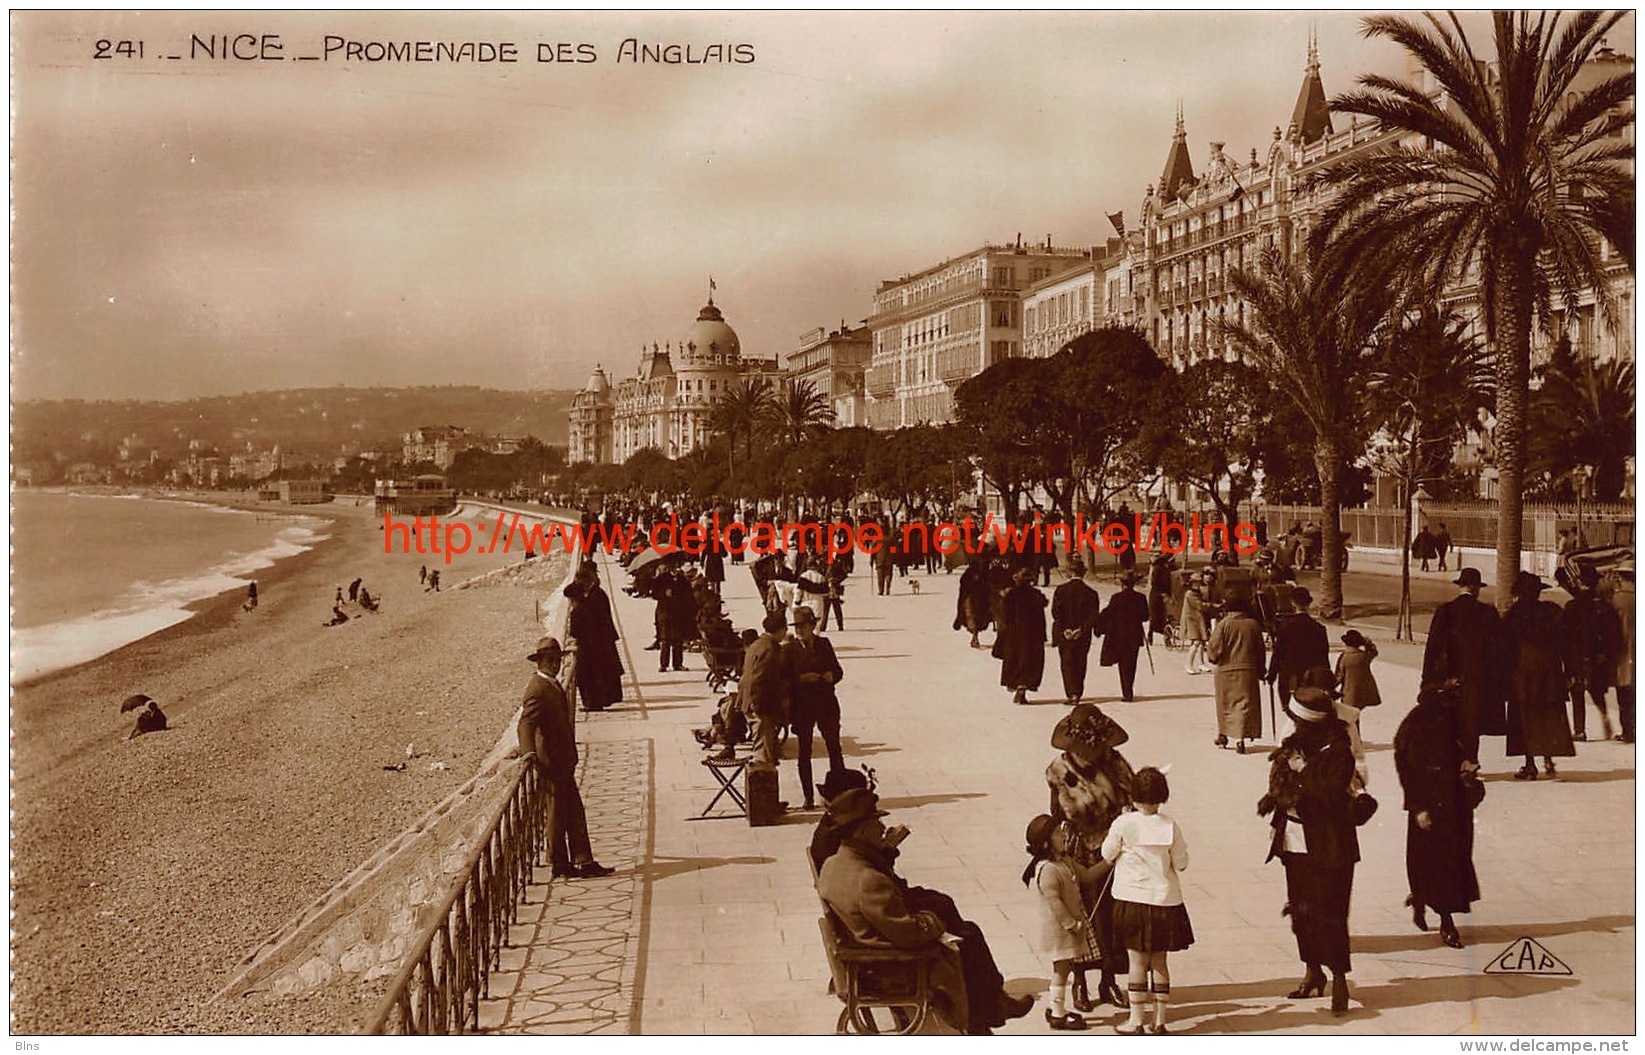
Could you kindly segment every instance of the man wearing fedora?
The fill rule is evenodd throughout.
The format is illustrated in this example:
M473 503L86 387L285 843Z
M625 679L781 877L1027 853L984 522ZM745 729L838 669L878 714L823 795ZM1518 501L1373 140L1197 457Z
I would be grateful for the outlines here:
M841 711L834 687L844 676L831 641L816 633L817 617L809 606L801 606L794 611L794 634L784 645L793 675L791 724L798 746L798 769L805 810L813 809L812 782L812 752L814 732L822 737L832 771L845 769L840 739Z
M1058 652L1066 702L1077 704L1083 696L1094 626L1101 608L1100 596L1084 580L1085 567L1081 557L1076 553L1069 556L1069 579L1054 590L1051 603L1052 638Z
M1033 1003L1032 996L1012 997L1003 990L1003 979L985 946L962 939L955 946L941 940L948 928L934 910L911 908L891 868L896 846L907 834L906 828L887 829L877 795L863 787L844 791L829 802L829 821L841 834L840 848L823 862L815 884L820 898L850 937L862 945L930 951L938 960L932 976L938 1014L956 1030L979 1035L1027 1013Z
M1273 630L1274 639L1267 675L1268 682L1275 687L1281 708L1287 706L1294 691L1303 681L1303 677L1312 667L1330 667L1328 634L1324 625L1313 619L1308 610L1312 602L1311 593L1305 587L1297 586L1291 589L1291 598L1294 611L1276 617Z
M518 746L512 756L534 758L544 769L552 786L553 803L550 824L550 845L552 872L556 878L595 878L608 875L615 871L594 861L587 828L586 815L575 778L578 759L569 701L557 678L563 659L563 645L553 636L543 636L528 658L538 666L526 689L517 728Z
M1460 683L1456 725L1467 761L1477 764L1479 760L1479 740L1482 735L1503 736L1507 731L1504 703L1509 652L1501 619L1493 607L1480 602L1477 595L1486 587L1477 568L1462 568L1453 584L1459 587L1459 595L1436 609L1432 618L1425 647L1421 683L1439 683L1453 677Z
M1100 617L1100 629L1103 639L1099 660L1101 666L1118 666L1122 698L1126 702L1134 701L1134 683L1139 652L1145 645L1149 608L1147 599L1134 588L1142 577L1131 567L1120 576L1120 589L1110 600Z

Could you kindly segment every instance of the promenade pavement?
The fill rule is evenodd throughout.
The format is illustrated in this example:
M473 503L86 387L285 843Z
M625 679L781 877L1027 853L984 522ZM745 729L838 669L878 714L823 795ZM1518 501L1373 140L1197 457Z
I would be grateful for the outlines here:
M1488 795L1477 816L1476 862L1484 897L1459 923L1467 947L1453 951L1414 927L1403 903L1405 826L1390 742L1416 691L1421 648L1380 636L1376 671L1386 702L1361 720L1379 813L1360 831L1363 858L1354 885L1352 1007L1334 1018L1323 1000L1286 1000L1301 971L1283 906L1285 885L1279 862L1265 863L1269 829L1254 807L1264 788L1272 729L1250 754L1216 749L1210 677L1186 674L1182 654L1156 646L1139 674L1137 703L1119 702L1116 673L1092 663L1086 694L1130 732L1122 751L1133 765L1170 766L1171 812L1184 829L1192 861L1182 880L1197 942L1172 958L1171 1029L1184 1035L1633 1033L1635 1026L1635 768L1631 744L1584 742L1554 780L1514 782L1501 739L1488 739L1482 751ZM605 575L623 636L630 692L618 709L580 717L584 792L597 857L618 870L610 879L535 885L480 1015L482 1028L499 1033L610 1034L822 1034L832 1032L841 1005L828 993L816 898L803 855L819 813L792 814L775 827L750 828L742 818L695 820L715 789L690 729L706 724L715 698L704 684L702 658L687 653L688 673L658 673L650 642L653 605L620 593L627 577L611 562ZM1042 1035L1049 966L1035 948L1039 908L1022 882L1024 825L1049 805L1044 775L1052 728L1065 711L1055 653L1048 652L1046 681L1025 707L998 685L999 664L951 629L958 575L912 573L881 598L861 571L848 584L845 629L830 632L846 674L840 688L846 762L875 768L883 806L912 830L897 867L911 882L947 891L987 935L1011 992L1039 994L1034 1011L1000 1032ZM746 566L728 566L726 601L737 626L756 626L761 615ZM1525 937L1543 968L1570 973L1532 974L1517 949L1504 972L1499 957ZM1348 602L1387 604L1388 579L1379 592L1353 580ZM796 806L802 798L792 760L779 770L782 796ZM1087 1017L1098 1036L1123 1019L1122 1012L1104 1006ZM819 742L818 780L828 767Z

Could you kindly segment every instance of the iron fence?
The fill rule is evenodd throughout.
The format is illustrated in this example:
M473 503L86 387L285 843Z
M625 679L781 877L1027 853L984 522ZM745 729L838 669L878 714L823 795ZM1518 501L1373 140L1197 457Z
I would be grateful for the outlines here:
M499 969L502 949L509 944L509 933L548 839L553 785L539 765L524 759L510 781L507 793L490 818L484 838L475 846L439 909L411 945L406 959L366 1032L375 1035L444 1035L474 1032L478 1027L479 1001L489 996L490 975ZM576 670L575 651L569 651L562 671L568 702L574 698Z
M1445 525L1454 546L1491 549L1497 545L1498 509L1494 504L1425 505L1424 510L1430 530L1437 532L1440 523ZM1408 541L1405 532L1406 511L1401 507L1387 508L1365 507L1341 509L1341 529L1351 535L1351 544L1378 548L1399 549ZM1603 504L1583 507L1580 526L1589 546L1631 545L1634 541L1636 511L1629 505ZM1578 526L1575 506L1525 506L1522 510L1522 544L1525 552L1557 552L1560 530ZM1292 525L1321 520L1321 507L1269 505L1258 509L1257 518L1267 520L1270 537L1278 536ZM1415 520L1410 527L1413 534L1421 527Z

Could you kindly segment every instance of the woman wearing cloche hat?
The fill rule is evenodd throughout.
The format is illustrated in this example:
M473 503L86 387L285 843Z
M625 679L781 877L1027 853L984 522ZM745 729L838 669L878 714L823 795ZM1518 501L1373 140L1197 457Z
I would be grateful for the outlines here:
M1537 575L1521 571L1512 584L1513 604L1503 618L1514 657L1509 681L1507 751L1510 756L1523 755L1525 762L1514 778L1524 780L1537 780L1535 756L1542 756L1547 777L1556 776L1553 757L1574 757L1575 750L1565 705L1566 687L1561 658L1560 605L1539 599L1547 585Z

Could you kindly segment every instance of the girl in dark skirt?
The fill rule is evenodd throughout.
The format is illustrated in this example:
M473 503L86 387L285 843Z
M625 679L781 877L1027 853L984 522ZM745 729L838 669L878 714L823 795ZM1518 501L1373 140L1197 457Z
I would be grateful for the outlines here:
M1194 942L1189 918L1184 906L1178 873L1188 866L1188 853L1180 828L1173 819L1159 812L1159 806L1168 800L1169 790L1163 772L1148 766L1134 774L1131 793L1138 812L1124 813L1114 821L1102 845L1103 858L1115 862L1112 890L1115 928L1129 953L1130 1016L1125 1024L1115 1027L1119 1034L1166 1034L1165 1017L1171 987L1166 954L1188 948ZM1151 1028L1144 1022L1150 997L1154 1003Z

